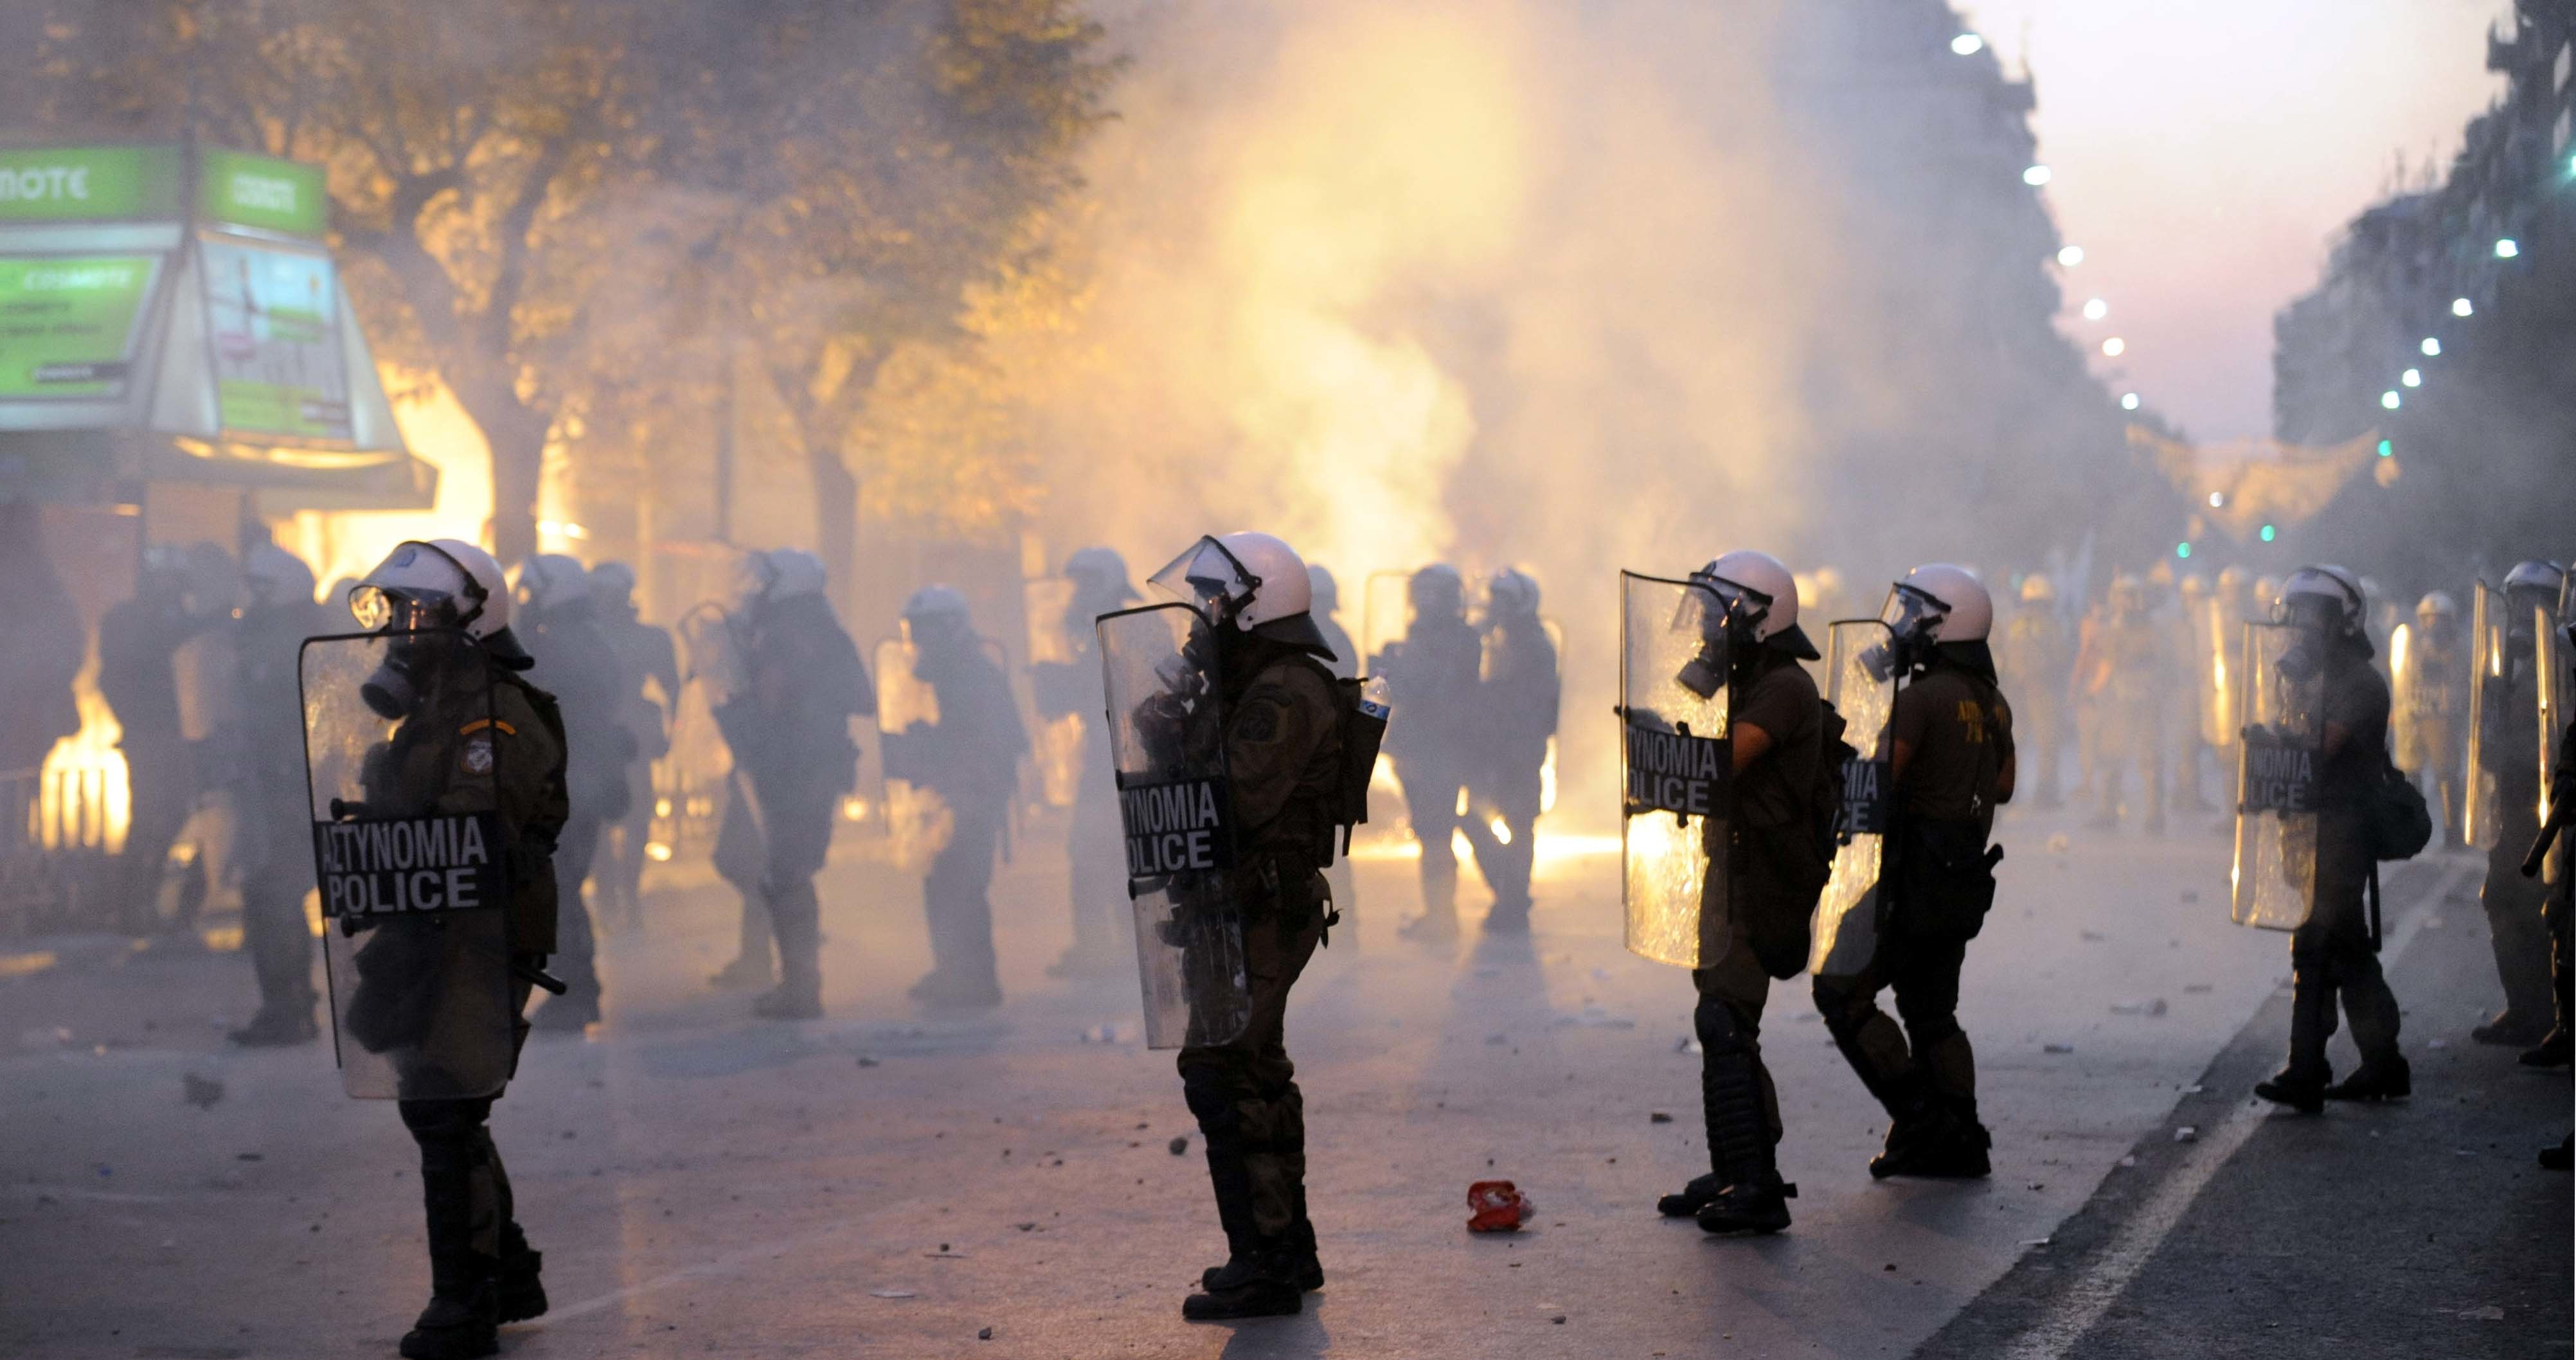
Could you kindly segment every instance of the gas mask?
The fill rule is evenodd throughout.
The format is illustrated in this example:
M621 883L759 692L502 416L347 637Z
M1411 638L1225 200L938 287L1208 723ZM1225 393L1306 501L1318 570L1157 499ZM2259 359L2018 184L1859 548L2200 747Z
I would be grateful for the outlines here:
M390 721L405 718L419 705L420 688L415 679L417 662L412 649L398 643L388 647L384 658L374 673L360 685L360 695L371 711Z
M1938 643L1938 628L1949 612L1949 606L1922 590L1900 582L1893 585L1880 619L1889 629L1888 639L1865 650L1858 659L1875 683L1886 684L1893 678L1908 674L1928 660Z
M1702 701L1711 699L1730 682L1735 669L1748 662L1755 644L1755 627L1767 615L1772 600L1766 595L1720 577L1695 572L1692 581L1697 588L1686 593L1672 625L1675 632L1696 632L1701 641L1697 652L1675 673L1674 682Z

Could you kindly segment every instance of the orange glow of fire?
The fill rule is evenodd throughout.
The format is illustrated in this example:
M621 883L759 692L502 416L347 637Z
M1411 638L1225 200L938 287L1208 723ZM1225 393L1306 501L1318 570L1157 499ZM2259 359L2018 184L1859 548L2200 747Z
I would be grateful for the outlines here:
M97 664L94 656L75 679L75 697L82 724L75 734L59 739L43 763L36 812L36 840L45 849L91 848L113 853L122 851L130 820L130 799L126 760L116 745L122 732L95 683Z

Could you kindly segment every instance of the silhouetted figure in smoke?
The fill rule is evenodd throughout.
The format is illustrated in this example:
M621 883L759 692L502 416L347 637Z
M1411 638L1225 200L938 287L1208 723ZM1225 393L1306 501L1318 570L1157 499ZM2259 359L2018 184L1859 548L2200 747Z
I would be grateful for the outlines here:
M2452 849L2460 843L2470 666L2454 599L2444 591L2425 594L2417 607L2402 675L2393 699L2404 719L2399 728L2405 735L2395 756L2402 769L2431 779L2444 846Z
M29 503L0 504L0 571L13 585L0 598L0 635L11 640L0 652L0 776L35 773L59 740L77 732L81 722L73 684L83 662L87 640L79 609L46 555L39 510Z
M910 988L912 998L931 1006L990 1007L1001 1001L992 934L989 888L1017 779L1018 763L1030 746L1014 698L999 667L987 655L962 594L935 584L917 591L905 605L903 625L911 649L914 678L930 687L936 699L937 722L915 722L885 738L886 773L936 794L946 813L946 831L923 883L924 904L934 956L934 969Z
M800 549L784 548L744 559L725 627L721 675L710 677L714 718L731 751L736 771L714 854L718 872L743 895L742 952L715 979L719 985L757 985L769 978L771 939L775 935L779 985L755 1002L755 1013L774 1019L810 1019L821 1015L819 898L813 880L827 861L835 808L856 784L858 749L848 730L852 716L875 713L875 697L866 669L826 595L827 574L821 558Z
M1548 743L1557 730L1560 699L1559 657L1539 613L1540 592L1536 581L1515 570L1503 569L1491 579L1484 670L1477 697L1479 736L1469 785L1470 799L1463 830L1496 896L1488 929L1525 932L1529 923L1536 819L1541 810L1543 773Z
M2148 834L2160 834L2165 827L2162 727L2171 705L2172 656L2169 637L2150 612L2144 581L2124 572L2114 579L2104 615L2088 623L2077 663L2077 682L2091 704L2097 804L2092 826L2115 830L2121 823L2125 774L2134 767L2140 786L2137 802Z
M595 876L601 914L631 924L640 919L639 883L655 809L651 766L669 750L669 723L676 710L681 683L675 646L669 630L643 622L633 597L636 581L633 569L621 562L605 562L590 568L589 579L599 626L626 669L619 686L624 700L619 722L636 743L636 752L625 773L631 794L627 814L611 823Z
M2504 581L2505 653L2502 676L2481 676L2481 766L2495 778L2497 817L2481 898L2505 1005L2500 1013L2471 1032L2477 1042L2518 1047L2534 1045L2551 1029L2553 1015L2549 938L2543 910L2548 895L2545 885L2520 873L2521 862L2538 830L2539 744L2535 690L2541 654L2534 628L2539 609L2555 611L2564 573L2553 563L2531 559L2515 566Z
M303 638L349 630L314 600L314 574L299 558L269 543L256 545L245 558L243 603L235 628L238 735L227 744L227 770L238 793L239 829L234 850L240 862L245 953L251 956L261 1000L253 1020L228 1036L244 1046L297 1044L317 1038L311 975L313 944L303 905L315 882L298 667Z
M128 928L150 928L158 924L158 899L167 857L188 820L197 792L195 753L183 730L175 665L176 652L223 617L202 599L192 567L230 561L210 544L189 553L158 547L147 549L135 596L108 609L100 626L98 686L121 730L118 744L127 764L130 821L122 855L123 883L118 907Z
M1463 580L1454 567L1438 563L1415 572L1407 587L1412 614L1406 637L1371 662L1371 670L1389 678L1395 711L1405 716L1391 726L1386 747L1406 809L1408 823L1420 847L1420 878L1425 912L1401 928L1407 938L1438 940L1456 937L1457 862L1452 839L1461 822L1461 799L1476 748L1483 740L1476 697L1482 662L1482 640L1465 618Z
M627 776L637 743L624 727L626 667L599 624L585 568L569 555L539 554L523 565L517 580L514 628L535 660L529 680L558 698L566 726L569 816L558 837L554 858L558 887L557 948L550 967L569 989L538 1008L531 1021L540 1030L576 1031L600 1019L602 989L596 966L596 930L583 894L605 825L626 816L633 796Z
M1105 702L1095 620L1138 600L1124 559L1112 549L1094 545L1071 554L1063 572L1074 587L1058 625L1070 660L1032 665L1031 677L1039 718L1050 721L1071 715L1081 724L1080 758L1068 844L1072 944L1048 970L1051 976L1085 976L1126 970L1133 962L1132 919L1118 847L1119 813L1109 738L1104 728Z
M2031 755L2025 766L2035 774L2034 800L2045 809L2061 804L2061 769L2068 726L2067 695L2074 651L2051 577L2034 572L2024 578L2019 592L2020 608L2013 613L1996 659L2005 685L2021 700L2016 714L2021 723L2024 746Z

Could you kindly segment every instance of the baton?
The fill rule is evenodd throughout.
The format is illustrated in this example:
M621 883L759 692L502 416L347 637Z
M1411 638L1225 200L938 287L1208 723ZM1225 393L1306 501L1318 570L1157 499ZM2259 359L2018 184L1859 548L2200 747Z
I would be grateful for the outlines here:
M568 994L568 984L535 965L515 961L510 965L513 978L527 982L558 997Z
M2545 861L2562 826L2563 819L2554 809L2552 819L2541 827L2520 867L2521 875L2527 878L2536 878L2540 875Z

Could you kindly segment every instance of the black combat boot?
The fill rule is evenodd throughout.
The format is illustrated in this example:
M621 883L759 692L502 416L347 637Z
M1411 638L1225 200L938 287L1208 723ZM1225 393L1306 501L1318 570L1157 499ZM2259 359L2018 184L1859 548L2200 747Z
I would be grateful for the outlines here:
M320 1032L312 1015L312 1002L308 999L299 1011L292 1007L262 1007L247 1025L229 1032L227 1038L233 1044L245 1047L293 1046L315 1040Z
M2549 1022L2528 1016L2509 1008L2490 1020L2472 1028L2471 1037L2476 1042L2495 1046L2524 1047L2540 1043L2549 1033Z
M1680 1191L1662 1196L1657 1203L1658 1213L1665 1217L1694 1218L1715 1199L1726 1186L1727 1178L1719 1172L1713 1171L1694 1178Z
M2553 1068L2569 1066L2571 1061L2571 1034L2565 1028L2554 1028L2538 1043L2518 1056L2519 1065L2536 1068Z
M2352 1075L2343 1081L2326 1086L2322 1093L2324 1099L2346 1101L2381 1101L2408 1098L2411 1094L2411 1067L2401 1055L2392 1052L2366 1059Z
M2285 1067L2281 1072L2255 1085L2254 1094L2265 1100L2291 1108L2302 1114L2317 1114L2323 1111L2330 1072L2303 1073L2294 1067Z
M500 1323L530 1320L542 1316L548 1311L549 1303L542 1281L542 1253L531 1248L518 1224L512 1221L503 1228L496 1284Z
M437 1292L413 1326L399 1341L399 1354L407 1360L475 1360L498 1353L497 1329L501 1316L494 1282L487 1278L461 1293Z
M1210 1321L1297 1314L1302 1311L1302 1295L1284 1238L1264 1241L1258 1249L1224 1268L1225 1280L1204 1292L1187 1296L1182 1310L1185 1320Z
M1747 1179L1736 1180L1718 1192L1694 1217L1703 1231L1720 1235L1771 1234L1787 1229L1792 1222L1785 1200L1796 1197L1796 1186L1783 1181L1776 1170L1766 1169Z

